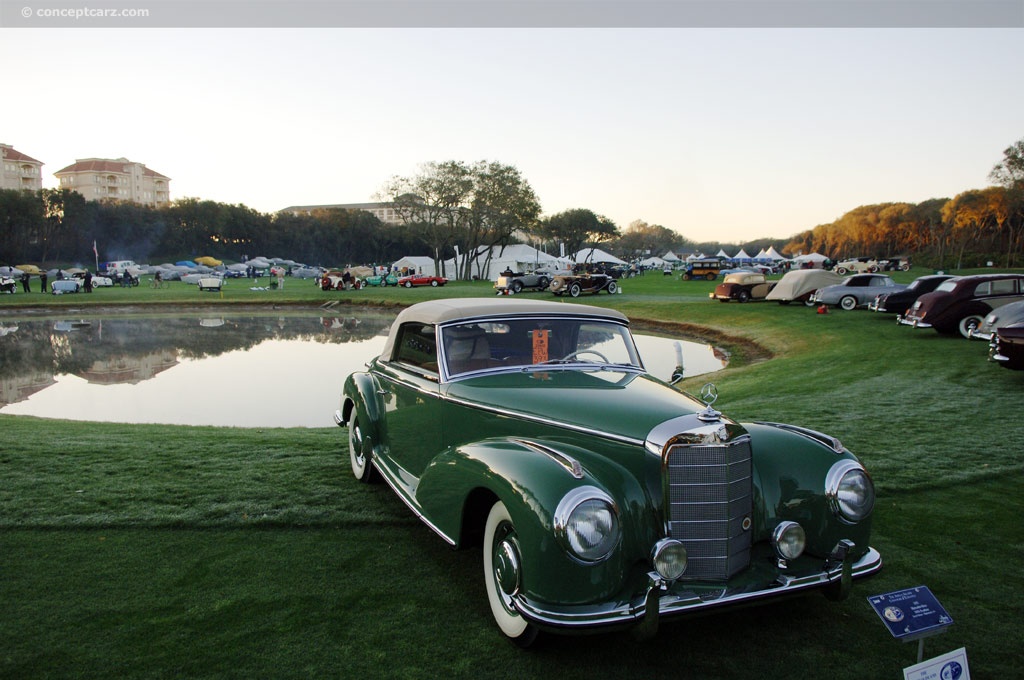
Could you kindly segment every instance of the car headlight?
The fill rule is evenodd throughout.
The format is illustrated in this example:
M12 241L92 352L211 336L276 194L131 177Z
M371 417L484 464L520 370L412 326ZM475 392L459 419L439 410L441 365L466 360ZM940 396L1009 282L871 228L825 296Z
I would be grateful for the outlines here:
M806 537L804 529L797 523L792 521L783 521L774 530L771 537L771 542L777 554L781 559L788 560L796 559L803 553L806 543Z
M620 527L614 502L608 495L594 487L582 487L569 492L560 502L555 512L554 523L556 536L566 550L579 561L590 563L599 561L607 557L619 542L620 534Z
M859 463L846 459L838 462L831 467L826 478L826 495L833 513L843 521L850 523L855 523L863 520L871 514L875 499L875 491L870 477Z
M680 541L666 538L658 542L652 552L652 561L658 574L663 578L670 581L674 581L681 577L687 567L688 561L687 551Z

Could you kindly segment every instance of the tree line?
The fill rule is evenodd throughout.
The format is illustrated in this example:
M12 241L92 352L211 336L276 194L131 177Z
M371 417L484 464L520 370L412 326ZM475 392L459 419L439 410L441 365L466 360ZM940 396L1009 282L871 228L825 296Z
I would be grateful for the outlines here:
M933 198L920 203L887 203L861 206L851 210L832 223L820 225L796 235L781 249L784 254L817 252L834 257L911 255L918 263L937 268L979 266L992 262L1001 267L1019 266L1024 242L1024 143L1023 139L1004 150L1002 160L995 165L989 175L993 185L983 189L966 190L952 198Z
M454 161L425 163L413 176L395 176L384 185L376 198L393 206L403 224L383 224L375 215L362 210L320 209L307 214L261 213L248 207L186 197L160 208L115 201L86 201L82 195L66 189L0 190L0 264L92 261L94 243L100 260L171 261L206 256L229 260L262 255L327 266L391 262L409 254L428 254L438 262L455 257L457 270L444 275L471 278L483 269L492 247L527 242L553 255L572 254L587 246L597 246L629 261L667 252L712 254L742 248L752 255L772 245L785 254L819 252L830 257L911 255L921 265L941 267L992 261L1014 267L1020 258L1024 228L1024 143L1023 139L1005 150L1004 157L989 174L995 186L966 191L951 199L933 199L918 204L894 203L859 206L832 223L817 226L788 239L762 239L741 244L692 241L671 228L636 220L624 228L588 208L577 208L542 217L540 202L529 183L516 167L486 160L473 163Z

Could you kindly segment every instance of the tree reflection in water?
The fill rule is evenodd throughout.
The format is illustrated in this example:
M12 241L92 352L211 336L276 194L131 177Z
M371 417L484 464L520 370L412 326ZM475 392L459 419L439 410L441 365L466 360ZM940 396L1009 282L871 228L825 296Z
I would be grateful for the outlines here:
M308 312L290 312L272 316L251 314L102 316L79 319L35 319L0 322L0 413L97 421L255 427L330 427L344 378L379 353L396 311L358 307L330 317ZM674 340L640 335L637 341L649 372L668 381L678 361ZM719 370L727 362L709 346L683 342L686 376Z

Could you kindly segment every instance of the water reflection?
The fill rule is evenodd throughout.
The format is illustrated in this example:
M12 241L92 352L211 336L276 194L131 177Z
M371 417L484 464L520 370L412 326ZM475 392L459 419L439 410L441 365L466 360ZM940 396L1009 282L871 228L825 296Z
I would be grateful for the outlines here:
M240 315L196 316L116 316L88 319L34 320L0 323L0 413L92 421L257 427L330 427L344 378L380 352L395 311L359 308L334 317L302 312L271 316ZM638 333L637 344L649 373L669 381L681 358L686 377L719 370L728 360L713 347Z

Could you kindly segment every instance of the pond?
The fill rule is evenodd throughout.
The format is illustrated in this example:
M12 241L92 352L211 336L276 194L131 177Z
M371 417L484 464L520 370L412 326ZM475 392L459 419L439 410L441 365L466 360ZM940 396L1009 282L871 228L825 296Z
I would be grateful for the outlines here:
M141 315L54 319L0 320L0 413L99 422L142 423L252 427L330 427L345 377L379 354L396 311L359 308L329 315L322 312L288 312L273 316L238 313L198 316L161 316ZM634 327L638 348L649 373L668 381L682 358L685 377L721 370L729 361L722 351L711 346L648 334Z

